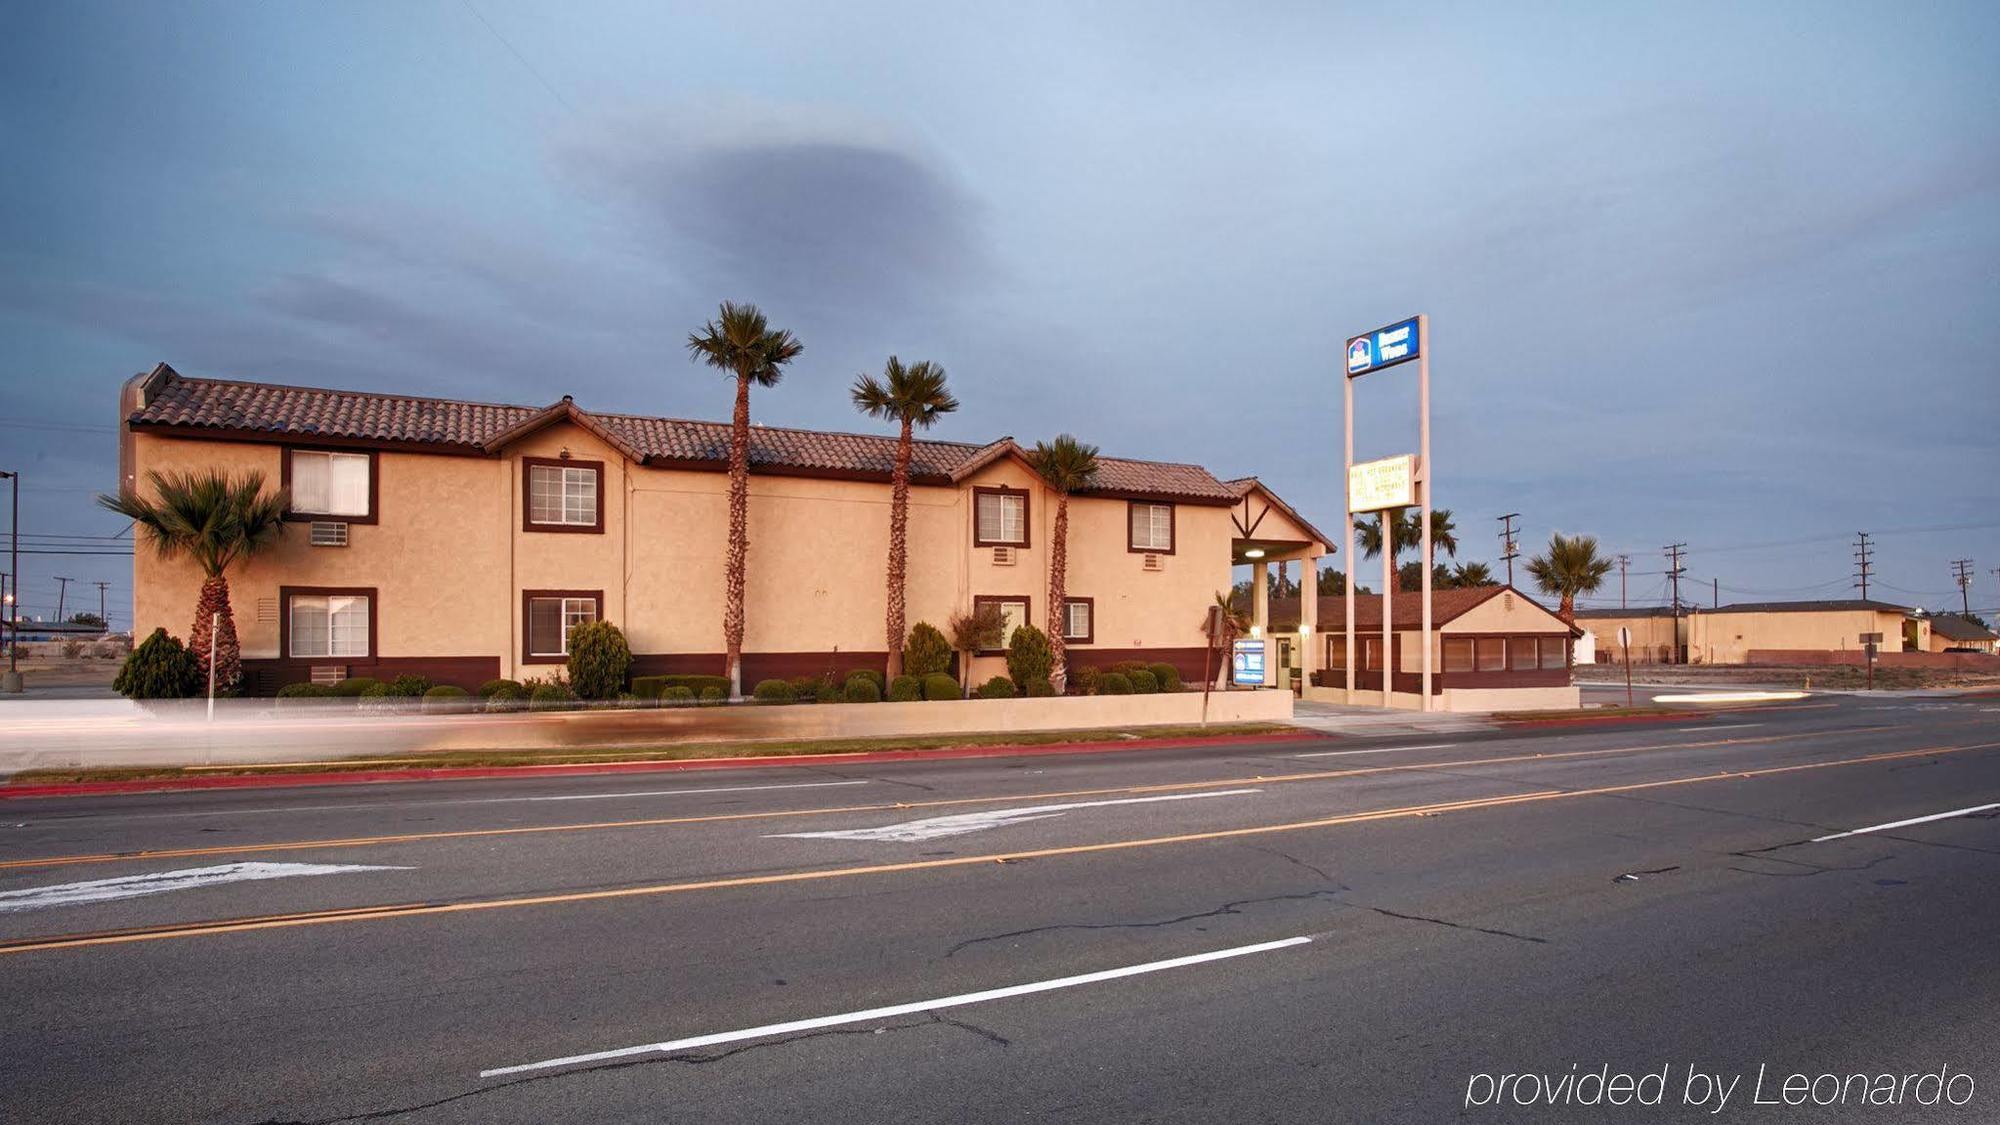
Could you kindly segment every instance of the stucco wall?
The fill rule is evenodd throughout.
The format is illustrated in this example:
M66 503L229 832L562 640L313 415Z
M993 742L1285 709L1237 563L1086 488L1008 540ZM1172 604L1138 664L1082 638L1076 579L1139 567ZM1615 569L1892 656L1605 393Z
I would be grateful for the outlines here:
M1860 634L1879 631L1883 637L1879 652L1898 653L1904 649L1903 616L1899 613L1855 610L1813 612L1698 613L1688 620L1690 657L1706 663L1739 664L1747 661L1751 649L1806 650L1861 652Z

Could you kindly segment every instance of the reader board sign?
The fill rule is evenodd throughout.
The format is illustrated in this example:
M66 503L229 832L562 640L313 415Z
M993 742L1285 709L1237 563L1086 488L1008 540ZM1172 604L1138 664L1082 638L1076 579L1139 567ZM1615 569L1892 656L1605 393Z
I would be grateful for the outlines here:
M1266 685L1265 646L1261 639L1238 640L1234 643L1232 655L1232 681L1239 686L1262 686Z
M1347 340L1347 374L1350 378L1419 358L1421 354L1421 344L1419 318L1411 318Z
M1348 479L1348 511L1358 513L1412 506L1415 502L1413 455L1400 455L1395 457L1355 464L1350 467Z

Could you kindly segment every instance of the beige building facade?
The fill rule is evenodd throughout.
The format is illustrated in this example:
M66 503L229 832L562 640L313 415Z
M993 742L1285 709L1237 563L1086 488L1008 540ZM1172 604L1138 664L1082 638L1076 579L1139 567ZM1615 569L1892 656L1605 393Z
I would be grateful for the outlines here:
M1577 613L1577 624L1593 633L1598 662L1615 663L1623 659L1617 638L1621 626L1630 630L1633 664L1685 662L1700 664L1782 663L1789 656L1808 653L1863 653L1863 635L1879 634L1878 654L1927 651L1931 646L1930 621L1908 608L1883 602L1854 600L1745 603L1710 609L1686 609L1677 618L1667 607L1646 607L1630 610L1584 610Z
M728 513L725 424L586 412L568 399L536 408L187 378L164 365L124 386L120 487L146 489L150 472L253 470L291 491L293 515L279 544L228 574L250 689L345 675L417 674L469 687L490 678L546 675L564 663L568 627L598 617L620 625L635 654L635 673L724 673L722 609ZM1135 658L1175 663L1190 680L1203 670L1202 615L1247 553L1316 560L1329 550L1322 536L1255 480L1222 482L1198 466L1105 457L1096 487L1071 499L1064 629L1073 667ZM885 665L885 580L894 438L760 427L753 429L743 682ZM944 626L951 613L993 600L1013 623L1049 627L1048 565L1056 499L1010 438L982 445L919 441L910 496L907 620ZM134 627L186 635L202 576L194 566L141 549L135 558ZM998 651L974 658L975 682L1005 670Z

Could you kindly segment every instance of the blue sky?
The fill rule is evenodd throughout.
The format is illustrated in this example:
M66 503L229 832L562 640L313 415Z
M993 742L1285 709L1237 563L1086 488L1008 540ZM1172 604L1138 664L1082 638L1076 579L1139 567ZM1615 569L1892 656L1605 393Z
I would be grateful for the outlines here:
M1524 546L1581 531L1633 556L1634 600L1659 596L1662 544L1688 542L1690 578L1732 600L1846 595L1853 532L1876 534L1881 597L1955 604L1949 559L1977 559L1976 608L2000 605L2000 392L2000 8L1987 4L1202 5L546 4L420 0L393 4L8 3L0 96L0 467L23 470L25 531L110 536L121 524L87 502L115 481L115 394L120 380L163 359L186 373L541 404L568 392L590 408L725 418L729 387L685 358L680 342L724 298L755 301L806 341L805 358L752 409L768 423L865 430L845 388L890 353L944 363L965 406L938 436L1035 440L1065 429L1120 455L1199 461L1223 476L1257 473L1327 527L1338 522L1341 338L1421 310L1433 316L1437 501L1457 512L1465 558L1493 559L1499 513L1522 511ZM1360 385L1363 457L1415 447L1411 368ZM24 606L53 610L57 574L107 582L120 621L130 568L117 558L28 556Z

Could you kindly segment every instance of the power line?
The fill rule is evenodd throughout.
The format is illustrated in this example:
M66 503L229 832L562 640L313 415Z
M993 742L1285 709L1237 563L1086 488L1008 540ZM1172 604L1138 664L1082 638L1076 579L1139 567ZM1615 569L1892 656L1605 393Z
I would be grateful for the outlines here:
M559 93L522 53L485 18L469 0L462 0L463 6L476 19L505 47L551 96L572 113L577 113L576 108L563 95Z

